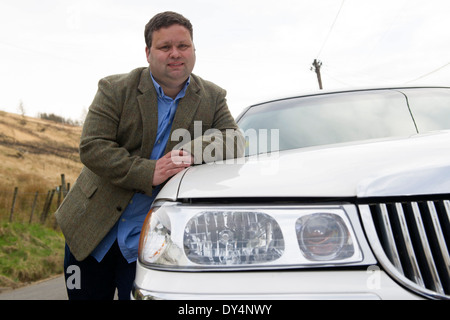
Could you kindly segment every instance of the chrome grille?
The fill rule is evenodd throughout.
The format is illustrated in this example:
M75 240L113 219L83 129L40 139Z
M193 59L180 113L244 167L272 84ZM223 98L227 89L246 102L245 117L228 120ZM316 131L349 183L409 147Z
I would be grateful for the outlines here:
M450 298L450 256L449 252L450 244L450 200L444 199L440 200L408 201L397 201L364 205L359 206L368 237L375 254L388 273L397 280L416 292L431 298Z

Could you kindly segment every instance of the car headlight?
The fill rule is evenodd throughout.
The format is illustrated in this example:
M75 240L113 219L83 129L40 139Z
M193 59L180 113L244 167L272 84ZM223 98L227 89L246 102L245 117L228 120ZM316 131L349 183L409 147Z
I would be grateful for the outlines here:
M263 207L241 206L237 207L225 206L194 206L167 202L153 207L143 227L139 251L140 262L152 268L178 270L218 270L266 268L291 268L330 265L356 265L364 263L364 255L355 232L354 224L357 224L358 233L362 233L356 211L352 205L346 209L342 206L301 207L297 206Z
M297 240L303 255L312 261L320 261L341 260L350 257L354 254L355 248L348 228L345 222L339 215L326 213L314 213L314 214L303 216L296 221Z
M199 265L248 265L275 261L281 257L284 251L284 239L280 228L276 220L264 213L252 211L232 211L222 210L220 211L202 211L191 218L188 222L185 229L183 242L185 254L190 261Z

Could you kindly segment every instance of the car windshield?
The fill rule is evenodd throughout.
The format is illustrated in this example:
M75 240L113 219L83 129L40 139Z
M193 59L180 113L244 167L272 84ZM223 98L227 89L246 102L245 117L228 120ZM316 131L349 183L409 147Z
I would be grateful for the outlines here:
M408 90L401 90L407 95L409 104L419 132L424 132L450 129L450 90L439 88L428 88L425 90L416 90L412 89Z
M432 92L428 95L423 95L424 91L407 91L416 105L413 109L417 113L416 120L419 124L418 129L411 113L406 95L396 90L380 90L345 92L286 99L253 106L238 120L238 124L243 131L247 139L247 146L246 151L248 155L267 152L363 140L416 134L420 130L450 129L450 99L449 90L441 90L439 94Z

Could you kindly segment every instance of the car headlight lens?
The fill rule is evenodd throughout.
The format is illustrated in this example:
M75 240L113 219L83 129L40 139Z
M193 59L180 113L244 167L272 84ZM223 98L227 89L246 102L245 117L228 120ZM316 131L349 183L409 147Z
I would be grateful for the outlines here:
M173 241L171 234L171 221L165 211L155 207L149 212L141 232L139 247L139 259L148 264L176 265L182 263L185 259L181 249Z
M337 260L346 258L352 256L355 250L350 233L345 223L341 217L335 214L320 213L304 216L298 219L296 223L297 240L300 248L303 255L310 260L316 261Z
M271 217L265 213L257 212L240 212L220 211L212 212L206 211L198 214L189 220L185 229L184 236L184 250L189 260L200 265L234 265L264 263L277 260L281 256L284 251L284 240L278 223Z
M255 207L245 206L239 207L217 206L213 207L185 205L167 202L162 205L153 207L142 231L139 252L139 261L151 268L177 270L223 270L264 268L268 269L293 268L336 264L357 265L363 262L363 253L357 239L353 224L357 224L357 230L361 230L356 210L351 206L350 214L341 206L333 206L316 208L311 206L307 207L292 206L268 207Z
M141 246L143 249L141 253L144 259L149 262L154 262L158 260L164 253L167 248L170 241L170 221L166 215L159 214L155 214L155 216L151 216L152 212L150 212L148 218L150 218L149 222L146 218L146 223L144 223L144 230L143 230L147 237L141 237Z

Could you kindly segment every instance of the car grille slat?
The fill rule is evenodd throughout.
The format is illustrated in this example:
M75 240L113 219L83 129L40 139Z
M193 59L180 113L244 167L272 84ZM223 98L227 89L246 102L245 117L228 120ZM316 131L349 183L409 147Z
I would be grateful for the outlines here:
M418 263L413 245L413 243L408 226L403 208L400 203L396 203L394 212L396 213L397 217L396 217L399 221L400 229L398 233L399 236L402 236L403 244L406 249L406 254L405 258L409 263L409 272L410 270L412 280L416 283L425 288L425 286L421 272Z
M423 255L422 257L423 265L421 269L426 271L424 272L429 278L428 282L430 285L431 289L441 294L444 293L441 282L437 273L435 262L428 238L422 218L421 213L422 213L417 202L412 202L410 205L413 214L415 225L417 232L417 242L416 247L418 247L419 254Z
M393 233L393 229L390 222L389 217L388 209L385 203L378 206L379 212L379 216L381 224L380 223L380 228L382 228L382 232L379 233L383 237L383 241L386 252L394 266L404 275L403 269L395 242Z
M368 237L376 256L391 275L411 289L425 296L450 299L450 255L449 251L450 235L450 200L446 199L436 200L427 200L407 199L403 201L379 202L359 206ZM390 263L383 264L382 260L386 260Z
M441 272L443 280L443 283L450 283L450 257L443 230L439 218L438 211L434 202L430 201L429 200L428 204L431 220L434 230L434 234L436 235L437 245L436 251L438 255L442 260L442 270ZM447 215L442 217L447 219L448 223L448 210Z

